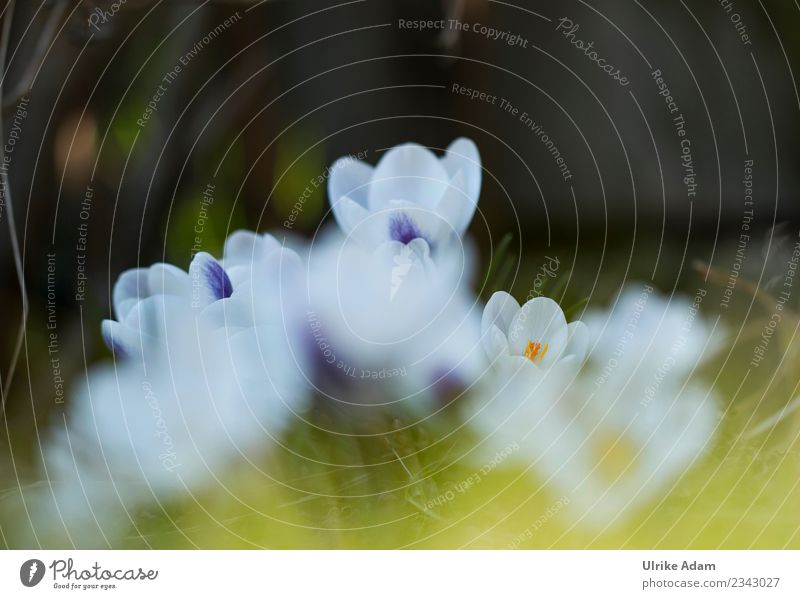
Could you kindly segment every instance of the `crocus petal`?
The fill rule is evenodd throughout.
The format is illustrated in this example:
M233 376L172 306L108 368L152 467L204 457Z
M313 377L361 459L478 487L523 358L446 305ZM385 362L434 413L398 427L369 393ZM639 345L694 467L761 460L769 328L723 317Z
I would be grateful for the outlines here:
M514 354L523 355L529 341L547 344L548 351L541 363L545 365L557 359L564 350L568 336L567 324L563 312L558 304L551 299L543 297L536 297L529 301L519 310L510 326L508 335L510 351Z
M113 288L113 299L114 313L119 320L123 320L127 315L130 310L140 298L146 297L150 294L147 276L149 270L142 268L137 268L125 271L120 275Z
M437 212L450 226L459 236L464 233L472 219L477 205L474 199L466 192L463 172L459 171L453 178L448 185L442 197L439 201L436 207Z
M568 338L566 347L563 353L563 357L572 357L580 363L585 359L588 350L590 338L589 328L582 322L576 321L568 324Z
M374 277L376 288L380 296L391 301L407 296L417 290L425 279L435 270L430 255L430 249L425 239L417 238L406 244L396 241L390 241L382 244L373 252L370 277ZM414 334L414 330L407 333Z
M252 311L249 303L243 298L237 298L231 297L214 302L205 307L202 311L200 316L207 325L213 329L220 329L224 328L229 334L245 329L252 326L253 320Z
M421 238L417 238L406 244L395 241L391 241L381 244L372 254L371 262L374 268L384 272L390 268L394 268L401 260L400 256L407 256L410 261L416 266L426 269L432 266L430 255L430 248L426 241Z
M465 180L467 193L473 204L477 205L482 179L482 169L480 155L474 142L464 137L455 140L449 145L441 162L451 178L455 177L458 172L462 173Z
M509 294L503 291L497 291L491 297L484 308L481 325L481 331L484 336L489 331L492 326L497 326L506 338L512 322L519 311L520 307L517 301Z
M714 439L714 432L718 424L719 414L715 397L703 389L695 385L690 385L682 393L674 392L677 397L674 402L672 397L662 397L658 399L671 400L672 404L656 426L659 434L650 436L656 442L651 442L647 447L659 462L659 473L669 479L680 474L700 454L708 448Z
M265 260L260 273L254 280L253 286L255 295L252 299L257 315L260 310L279 311L281 319L285 321L288 313L296 311L298 302L308 300L301 292L305 280L303 263L297 253L287 248L283 248L271 253ZM273 306L269 298L279 302L277 306ZM275 318L274 313L265 317Z
M367 207L369 186L374 171L373 167L362 161L357 160L351 157L342 157L331 166L328 182L328 197L332 208L340 198L347 196L363 207Z
M261 256L263 251L263 238L254 232L245 230L239 230L229 235L225 242L224 247L223 258L226 268L231 266L250 263Z
M187 296L190 290L190 282L187 273L181 269L171 264L163 263L156 263L148 269L147 275L149 291L149 295L161 294L179 296Z
M406 211L393 211L388 220L388 236L390 240L397 241L406 245L417 238L427 239L425 235L414 217Z
M139 340L136 338L139 333L122 325L118 322L106 319L101 322L101 333L105 344L118 359L123 359L134 355L136 349L139 345Z
M391 148L379 162L373 174L369 190L369 206L371 210L379 210L386 207L392 200L401 200L411 202L430 209L434 208L443 194L450 179L441 163L431 151L419 145L410 143Z
M225 243L224 258L221 263L234 288L254 277L254 267L258 269L265 258L282 247L281 243L273 236L268 234L259 235L253 232L241 230L236 232L229 236Z
M190 275L192 279L192 296L193 303L197 303L201 306L231 296L233 289L230 279L221 265L209 253L201 252L195 256L190 267ZM195 293L199 297L194 297Z
M168 295L155 295L144 299L137 303L130 312L124 324L126 330L130 329L135 332L137 346L152 340L163 339L168 326L174 321L186 315L189 303L186 298Z
M342 195L336 200L331 199L332 212L339 226L345 234L349 235L353 233L370 215L366 208L356 202L346 195Z
M507 337L498 326L492 324L488 330L482 337L482 342L484 350L489 361L493 363L500 358L509 354Z

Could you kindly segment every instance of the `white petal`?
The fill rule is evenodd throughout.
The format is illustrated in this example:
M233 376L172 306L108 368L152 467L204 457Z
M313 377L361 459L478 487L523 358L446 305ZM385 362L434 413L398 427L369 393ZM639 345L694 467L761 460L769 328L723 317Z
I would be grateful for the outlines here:
M292 250L285 248L281 248L277 251L273 252L265 259L263 269L259 274L260 277L265 277L271 284L276 286L297 280L297 278L302 276L303 268L302 262L297 253Z
M369 190L369 209L374 210L385 208L390 201L399 200L410 202L432 209L442 197L450 178L441 163L431 151L419 145L410 143L394 147L381 159L374 171Z
M437 213L449 224L453 231L460 236L465 232L473 217L477 205L474 200L466 191L463 172L459 171L450 182L442 197L436 207Z
M333 207L340 198L347 196L360 205L364 207L368 205L368 194L370 181L373 175L374 169L368 164L350 157L342 157L331 166L328 182L328 197L330 203Z
M171 264L165 263L157 263L150 267L147 274L149 290L151 295L160 294L180 296L188 296L190 289L190 282L187 273L181 269Z
M253 276L254 270L254 265L251 263L246 265L244 264L230 266L226 261L224 268L235 290L236 289L250 281Z
M424 239L418 238L406 244L395 241L385 242L375 249L372 255L372 263L375 268L385 272L389 269L395 269L398 265L402 268L406 259L412 263L415 269L420 268L425 271L434 267L430 255L430 247Z
M364 275L371 278L379 297L392 303L396 300L411 301L414 294L423 286L426 279L435 269L430 256L430 249L426 241L418 238L407 244L394 241L384 243L374 250L372 258L371 273ZM409 330L406 335L414 335L419 331Z
M421 238L427 241L432 248L442 247L455 234L451 225L436 211L419 205L404 201L392 201L387 209L377 213L376 216L385 217L385 230L381 231L382 235L381 241L392 240L408 243L412 238ZM411 239L405 239L401 237L411 237Z
M579 363L583 362L586 356L589 347L590 335L588 327L582 322L576 321L568 324L568 339L566 348L562 354L565 358L571 356Z
M495 325L491 325L489 329L482 338L482 343L488 360L493 363L503 356L508 355L508 344L506 335Z
M114 312L118 320L123 320L127 315L131 308L142 298L150 295L150 289L148 283L148 269L142 268L128 270L122 273L117 280L113 289L113 300Z
M286 248L282 249L268 256L253 283L252 300L256 316L273 320L277 318L284 322L289 319L289 314L296 314L305 307L308 299L304 291L305 274L303 264L297 253ZM272 314L264 314L265 310Z
M463 174L466 184L466 190L473 203L477 205L482 179L482 169L480 156L476 145L471 140L462 137L453 141L447 149L442 161L444 167L452 179L459 171Z
M653 425L654 430L646 430L651 440L648 446L648 450L657 464L651 464L651 469L668 480L682 472L701 453L708 448L714 437L714 431L718 423L718 414L716 396L699 387L690 384L682 393L675 386L673 391L662 390L656 400L659 404L650 403L647 409L658 413L658 420Z
M507 337L512 321L519 311L520 307L514 297L504 291L498 291L493 294L484 308L481 325L482 336L486 334L492 326L497 326L502 333Z
M223 255L225 261L237 264L242 263L250 262L259 255L261 238L258 234L252 231L244 230L238 230L228 236L225 242Z
M104 342L117 359L130 358L135 358L137 354L141 354L142 338L141 333L116 321L106 319L101 322L101 331Z
M238 230L228 236L225 242L222 264L230 276L230 270L243 266L250 266L256 261L260 260L281 247L281 243L269 234L260 235L255 232L247 230Z
M185 316L189 309L188 300L169 295L154 295L137 303L129 314L124 324L125 328L135 331L137 336L136 345L140 345L148 340L163 339L170 324Z
M353 233L370 215L366 208L356 202L346 195L342 195L336 200L331 200L332 211L339 226L345 234L349 235Z
M565 348L568 336L567 324L563 312L558 304L551 299L544 297L537 297L530 300L520 309L510 326L508 336L510 349L512 354L523 355L529 341L537 342L548 346L547 354L542 361L543 365L550 363L559 357Z
M283 243L274 236L268 233L265 233L260 236L262 245L262 257L266 257L271 253L279 250L284 247L285 239Z
M220 329L224 328L230 334L236 331L252 326L253 320L252 315L251 304L243 298L235 297L230 297L211 303L202 310L200 317L207 326L212 329Z

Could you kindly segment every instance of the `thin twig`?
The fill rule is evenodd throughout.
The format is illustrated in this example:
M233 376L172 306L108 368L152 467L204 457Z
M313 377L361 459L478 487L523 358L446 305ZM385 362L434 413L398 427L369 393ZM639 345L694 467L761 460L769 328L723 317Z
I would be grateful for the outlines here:
M760 288L756 285L744 278L737 278L738 285L748 291L768 310L773 310L775 305L776 299ZM708 272L711 281L720 286L727 284L728 278L726 274L711 266L707 263L699 259L694 261L694 268L699 273Z
M14 89L3 101L2 106L4 111L14 107L22 97L29 93L39 70L52 43L57 30L69 5L68 0L62 0L54 5L47 18L38 40L33 59L29 63L25 73Z

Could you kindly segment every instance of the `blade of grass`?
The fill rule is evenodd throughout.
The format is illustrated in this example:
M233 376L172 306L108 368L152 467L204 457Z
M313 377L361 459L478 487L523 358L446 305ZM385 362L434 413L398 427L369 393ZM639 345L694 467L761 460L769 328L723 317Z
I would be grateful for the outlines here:
M590 298L586 297L577 302L568 308L563 311L568 320L572 317L574 313L588 304L589 299Z
M497 269L497 265L503 261L513 238L512 233L508 232L501 239L498 243L494 251L490 257L490 261L481 288L481 290L485 291L489 289L489 285Z

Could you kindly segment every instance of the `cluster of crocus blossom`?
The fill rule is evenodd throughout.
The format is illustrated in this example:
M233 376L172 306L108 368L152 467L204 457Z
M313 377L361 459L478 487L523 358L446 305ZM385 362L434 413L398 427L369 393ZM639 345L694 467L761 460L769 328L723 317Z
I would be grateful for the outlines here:
M648 285L644 294L625 290L609 310L587 314L583 321L568 322L556 301L538 296L521 306L510 294L498 290L484 307L474 290L475 251L465 234L478 205L483 169L475 143L462 137L451 144L441 158L425 147L409 143L388 150L376 167L348 158L332 165L327 189L335 222L312 241L287 247L273 235L239 231L228 237L221 260L206 253L196 254L187 272L165 263L123 272L113 290L114 320L103 321L102 334L115 359L93 369L71 395L67 421L55 429L45 452L46 475L59 495L91 512L93 496L137 504L168 499L212 484L229 464L256 458L271 446L283 443L286 431L312 408L311 398L428 414L447 401L456 401L482 449L519 447L512 459L560 496L569 496L581 520L594 524L622 519L630 508L669 488L710 442L716 421L715 398L691 377L707 349L712 332L699 315L682 327L688 304L681 298L663 299Z

